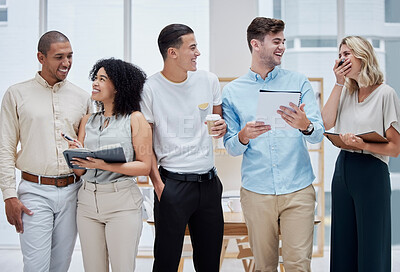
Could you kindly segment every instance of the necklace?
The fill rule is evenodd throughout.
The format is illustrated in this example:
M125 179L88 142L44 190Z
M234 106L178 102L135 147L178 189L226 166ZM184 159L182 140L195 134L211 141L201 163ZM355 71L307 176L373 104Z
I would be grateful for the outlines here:
M380 86L380 84L376 84L378 85L369 86L365 88L364 87L364 91L362 95L359 88L358 92L358 102L360 103L364 101L372 92Z
M365 94L361 95L359 91L358 98L359 103L363 102L371 93L372 92Z

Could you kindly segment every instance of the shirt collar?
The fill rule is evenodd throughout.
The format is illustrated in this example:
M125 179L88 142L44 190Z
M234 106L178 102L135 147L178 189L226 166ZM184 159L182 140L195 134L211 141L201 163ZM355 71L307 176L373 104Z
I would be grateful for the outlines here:
M278 66L274 66L276 67L270 72L268 74L265 80L265 81L273 79L277 76L278 73L280 68ZM256 81L260 81L258 80L264 81L261 76L257 73L256 73L249 68L248 76L253 80Z
M42 77L41 78L40 72L37 72L35 76L36 81L41 85L47 88L50 88L56 90L60 89L61 87L65 85L66 81L67 80L65 80L58 82L52 86Z

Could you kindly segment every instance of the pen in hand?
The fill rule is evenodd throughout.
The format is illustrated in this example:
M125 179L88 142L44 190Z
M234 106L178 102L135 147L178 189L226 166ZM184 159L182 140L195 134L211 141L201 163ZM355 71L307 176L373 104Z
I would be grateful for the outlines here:
M77 140L73 139L64 133L61 133L62 137L69 141L71 141L77 144L78 148L82 148L82 146Z

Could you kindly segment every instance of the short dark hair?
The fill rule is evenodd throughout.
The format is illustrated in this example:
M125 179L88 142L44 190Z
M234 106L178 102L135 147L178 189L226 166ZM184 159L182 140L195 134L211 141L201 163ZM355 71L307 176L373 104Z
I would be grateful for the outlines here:
M277 34L276 33L284 31L285 24L282 20L278 19L261 17L256 17L247 28L247 40L250 51L252 52L251 40L254 39L261 41L263 41L266 35L267 35L271 33Z
M95 64L90 72L89 77L93 82L97 75L98 70L103 67L109 78L112 82L116 91L114 102L113 115L120 115L124 116L130 114L135 111L140 111L140 107L141 95L146 78L146 74L137 66L119 59L110 58L108 59L101 59ZM104 107L101 102L97 104L103 111Z
M168 48L172 47L176 48L180 48L183 42L181 37L184 35L191 34L195 32L188 26L183 24L170 24L162 29L159 35L158 40L158 44L160 52L164 60L167 58L167 52Z
M49 52L52 43L56 43L61 42L59 43L69 42L69 39L62 33L58 31L49 31L44 34L43 34L39 40L38 45L38 51L45 55L46 57L48 50Z

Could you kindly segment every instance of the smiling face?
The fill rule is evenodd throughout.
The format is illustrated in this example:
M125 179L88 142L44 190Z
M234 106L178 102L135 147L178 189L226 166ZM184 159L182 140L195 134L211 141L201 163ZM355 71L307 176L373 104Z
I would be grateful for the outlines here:
M72 65L72 58L73 52L71 46L69 42L59 42L50 44L50 49L48 50L46 55L40 52L37 53L38 60L42 65L42 69L40 75L52 86L58 82L65 80Z
M189 34L181 36L182 42L181 46L178 48L172 48L170 49L174 50L172 57L176 58L176 63L179 68L185 72L190 71L196 71L197 69L197 57L200 56L200 52L197 48L197 43L194 34Z
M345 76L349 78L353 79L357 81L361 70L361 60L354 56L354 52L345 44L342 44L340 48L339 54L339 58L351 59L350 60L351 65L352 63L351 69Z
M281 60L283 55L285 51L285 44L284 46L285 40L284 36L283 32L273 33L267 34L262 42L255 40L258 44L258 48L256 50L253 46L253 51L258 52L259 60L263 66L270 68L274 68L276 66L281 64Z
M92 84L92 99L96 101L99 101L105 103L109 103L114 101L116 91L113 83L108 76L104 68L102 66L98 71L96 76Z

